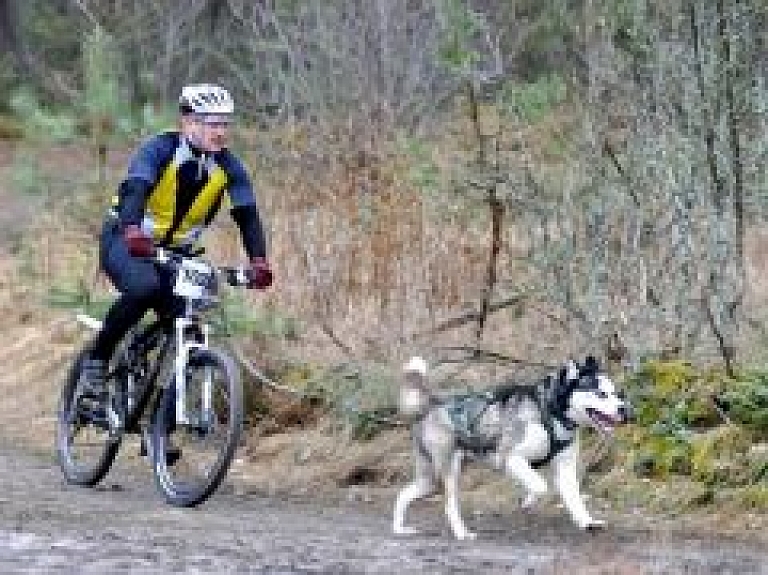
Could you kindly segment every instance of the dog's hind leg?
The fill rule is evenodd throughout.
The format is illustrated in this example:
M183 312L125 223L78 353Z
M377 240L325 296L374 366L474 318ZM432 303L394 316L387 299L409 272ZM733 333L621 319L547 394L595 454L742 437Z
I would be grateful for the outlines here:
M416 529L405 526L405 518L408 506L414 501L428 496L435 492L437 487L435 482L431 476L420 476L414 481L399 492L394 508L393 527L393 532L398 535L412 535L418 532Z
M457 451L453 455L448 471L444 476L445 500L445 512L455 537L460 540L471 540L476 538L476 534L468 530L462 518L460 508L459 482L460 478L463 457L461 452Z

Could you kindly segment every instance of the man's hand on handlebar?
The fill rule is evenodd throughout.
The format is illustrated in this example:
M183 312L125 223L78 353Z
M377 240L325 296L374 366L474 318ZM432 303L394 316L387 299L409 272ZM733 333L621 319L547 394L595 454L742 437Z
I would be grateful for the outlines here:
M273 283L273 273L269 262L263 257L255 257L250 259L250 269L248 270L249 282L247 287L253 289L266 289Z
M127 225L123 230L123 238L127 247L129 254L134 257L153 257L155 250L152 239L137 225Z

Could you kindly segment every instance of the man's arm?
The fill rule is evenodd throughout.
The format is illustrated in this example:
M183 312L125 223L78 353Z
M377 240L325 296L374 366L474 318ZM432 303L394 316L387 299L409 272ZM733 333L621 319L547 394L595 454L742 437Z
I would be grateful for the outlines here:
M119 194L118 215L120 222L123 226L136 225L140 225L143 218L146 202L148 198L151 187L150 182L137 178L123 180L119 187Z
M259 212L255 204L236 206L232 208L231 213L234 220L239 228L244 248L249 259L258 258L266 258L266 242L264 230Z
M266 256L267 248L264 227L257 206L250 178L241 163L230 154L227 154L229 183L228 191L232 206L231 213L240 230L243 245L250 261L250 278L249 287L259 289L267 289L273 282L273 273Z
M226 161L226 170L229 178L228 191L231 206L231 214L240 231L242 242L249 259L260 258L267 258L266 235L257 205L253 188L251 181L243 165L232 154L227 154Z
M121 183L118 190L118 216L123 226L134 225L140 225L143 218L146 203L152 188L159 177L161 168L168 163L175 147L174 135L168 134L160 134L146 141L136 152L132 158L125 178Z

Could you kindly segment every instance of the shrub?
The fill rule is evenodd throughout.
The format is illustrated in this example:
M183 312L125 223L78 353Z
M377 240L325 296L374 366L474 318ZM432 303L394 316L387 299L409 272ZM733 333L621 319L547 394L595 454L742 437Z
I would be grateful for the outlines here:
M563 79L557 74L549 74L542 77L533 82L525 84L506 83L501 92L501 100L502 108L510 115L517 116L530 123L535 123L544 117L555 107L566 100L566 85Z
M18 119L5 115L0 115L0 140L17 140L23 138L24 134L24 129Z
M749 479L749 464L746 456L750 445L750 439L748 435L742 428L732 425L723 425L691 438L691 474L694 479L709 485L738 485L746 483Z
M71 141L76 136L77 124L73 116L65 114L57 114L43 108L35 94L28 90L20 89L12 94L9 104L11 109L22 124L25 136L33 138L59 142Z
M764 372L753 371L739 375L735 381L728 382L727 388L718 395L719 403L734 423L746 426L758 439L768 439L768 373Z
M709 485L744 485L752 481L757 473L751 466L749 448L755 437L763 436L768 428L767 375L759 372L739 376L733 381L715 369L697 373L690 364L682 361L649 361L626 380L625 385L636 411L636 422L632 432L624 435L627 456L635 473L640 476L662 478L669 474L687 475L696 481ZM728 415L731 423L723 425L723 418L715 408L713 397L718 398L718 404Z

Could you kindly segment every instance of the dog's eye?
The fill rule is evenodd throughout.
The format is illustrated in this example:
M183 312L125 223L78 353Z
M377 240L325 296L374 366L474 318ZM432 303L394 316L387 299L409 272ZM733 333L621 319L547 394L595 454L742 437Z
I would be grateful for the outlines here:
M594 391L598 398L605 398L607 397L607 393L599 389L598 389Z

